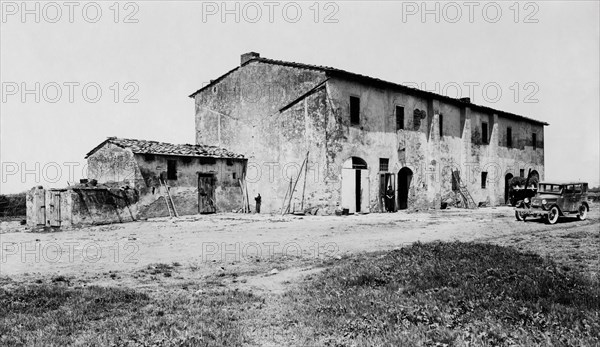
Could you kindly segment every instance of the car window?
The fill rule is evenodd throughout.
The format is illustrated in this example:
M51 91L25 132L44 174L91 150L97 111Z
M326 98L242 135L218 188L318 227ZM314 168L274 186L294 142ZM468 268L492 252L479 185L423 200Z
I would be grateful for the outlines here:
M539 186L539 190L540 192L553 193L560 193L561 191L561 186L557 185L545 184Z
M581 193L582 191L582 186L580 185L575 185L574 188L574 193Z
M565 194L569 194L573 193L574 189L573 190L573 185L568 185L566 186L565 187L564 192Z

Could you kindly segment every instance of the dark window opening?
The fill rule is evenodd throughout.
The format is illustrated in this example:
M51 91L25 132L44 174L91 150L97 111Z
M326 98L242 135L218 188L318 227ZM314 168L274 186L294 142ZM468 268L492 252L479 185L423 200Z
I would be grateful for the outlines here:
M441 113L439 116L439 131L440 139L443 135L443 116Z
M520 169L520 177L524 177L525 175L525 170L524 169Z
M385 158L380 158L379 161L379 171L385 172L389 170L389 159Z
M452 190L455 191L460 190L460 171L456 170L457 171L452 171Z
M482 189L486 189L487 179L487 172L482 172L481 175L481 187Z
M151 162L155 160L155 156L152 154L144 154L144 159L149 162Z
M537 135L536 133L532 133L532 141L533 149L536 150L537 148Z
M512 148L512 129L513 128L509 127L507 129L507 146L508 148Z
M400 130L404 129L404 107L400 106L396 106L395 114L396 118L396 130Z
M351 96L350 99L350 118L351 124L352 124L356 125L360 123L360 99L357 97Z
M235 179L237 178L237 176L236 172L233 172L232 174L232 178Z
M234 164L233 159L229 158L226 160L226 165L229 166L233 166Z
M488 134L488 123L484 122L482 122L482 141L484 144L488 144L489 143Z
M200 157L199 160L200 164L202 164L211 165L216 164L216 158L210 157Z
M367 164L362 158L356 157L352 157L352 168L355 169L368 169Z
M177 180L177 164L176 160L168 160L167 163L167 179L170 180Z

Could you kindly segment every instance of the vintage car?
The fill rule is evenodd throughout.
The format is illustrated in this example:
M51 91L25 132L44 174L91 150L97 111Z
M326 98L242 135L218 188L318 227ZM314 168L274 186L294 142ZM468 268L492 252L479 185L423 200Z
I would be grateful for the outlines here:
M588 184L583 182L556 183L548 182L541 182L538 186L538 190L536 196L530 199L526 198L521 205L515 209L515 215L518 220L523 221L528 217L545 217L548 224L555 224L560 216L575 216L580 220L586 220L589 209L587 194L588 188Z

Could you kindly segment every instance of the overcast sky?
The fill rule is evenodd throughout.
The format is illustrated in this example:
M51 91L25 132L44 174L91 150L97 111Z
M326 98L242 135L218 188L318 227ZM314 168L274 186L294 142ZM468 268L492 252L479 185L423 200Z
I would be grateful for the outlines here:
M470 96L473 102L520 114L550 123L545 130L546 179L580 179L599 185L599 96L599 6L597 1L481 2L427 3L427 8L421 8L421 2L364 1L326 2L229 2L224 9L220 2L180 1L83 2L71 4L60 2L29 2L26 9L18 2L2 1L1 46L1 75L2 85L1 128L2 193L16 193L40 184L49 187L61 187L84 176L85 154L108 136L126 137L180 143L194 143L194 101L187 96L213 79L239 65L241 53L255 51L268 58L331 66L399 83L418 84L429 90L456 96Z

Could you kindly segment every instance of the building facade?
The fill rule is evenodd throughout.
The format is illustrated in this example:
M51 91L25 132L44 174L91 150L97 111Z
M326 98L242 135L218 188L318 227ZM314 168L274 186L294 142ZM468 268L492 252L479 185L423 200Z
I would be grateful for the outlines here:
M263 209L272 212L280 212L291 181L297 180L304 159L308 152L308 167L304 194L296 191L292 199L295 206L303 205L327 215L343 208L351 212L374 212L384 210L383 195L388 186L394 190L394 209L439 208L443 200L461 188L468 192L475 204L500 205L507 201L508 187L507 180L514 176L526 174L530 170L543 179L544 170L544 123L530 118L471 103L467 98L457 99L333 68L261 58L256 52L242 55L240 65L190 95L195 101L196 142L225 147L249 158L246 180L250 194L262 194Z
M218 147L201 145L178 145L160 142L110 137L86 154L88 165L88 179L79 184L60 189L46 189L36 186L27 193L27 222L30 227L65 227L90 224L101 224L126 222L155 217L179 216L206 213L239 211L243 205L241 181L245 174L247 160L242 156Z

